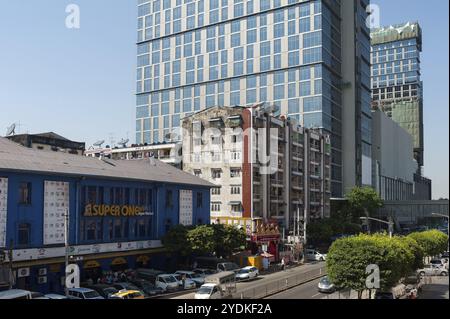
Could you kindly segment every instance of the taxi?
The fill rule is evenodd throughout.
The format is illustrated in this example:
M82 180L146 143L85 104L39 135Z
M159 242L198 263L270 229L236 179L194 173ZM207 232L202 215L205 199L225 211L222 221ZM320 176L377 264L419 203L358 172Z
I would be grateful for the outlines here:
M135 290L120 290L120 291L112 295L111 296L112 299L145 299L144 293L143 295L142 292Z

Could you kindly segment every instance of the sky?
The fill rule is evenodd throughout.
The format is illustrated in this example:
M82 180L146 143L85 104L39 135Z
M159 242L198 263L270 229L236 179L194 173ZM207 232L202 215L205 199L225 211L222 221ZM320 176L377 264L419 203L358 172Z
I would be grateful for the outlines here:
M108 144L127 138L134 142L135 118L135 86L137 9L135 0L0 0L0 135L5 134L10 123L19 123L17 133L39 133L53 131L70 139L85 142L90 145L99 140L105 140ZM423 31L422 78L424 85L425 160L424 174L433 180L433 199L449 197L449 57L449 2L445 0L372 0L380 9L381 25L397 24L407 21L420 21ZM66 29L66 8L71 3L80 7L80 29Z

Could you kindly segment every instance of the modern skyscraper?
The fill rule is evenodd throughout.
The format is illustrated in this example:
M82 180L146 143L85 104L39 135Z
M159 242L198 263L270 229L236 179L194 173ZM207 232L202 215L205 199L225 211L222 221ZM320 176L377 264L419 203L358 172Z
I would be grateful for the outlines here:
M197 1L167 0L138 0L138 46L136 143L158 143L166 141L170 130L180 128L180 119L195 112L214 106L245 106L266 101L279 107L275 115L287 115L306 128L321 128L331 135L332 151L332 196L342 197L346 190L356 185L371 185L371 123L370 100L370 32L366 24L368 0L318 0L314 1L296 0L249 0L201 0Z
M404 24L390 26L374 30L371 34L372 50L372 108L379 108L413 136L414 144L414 156L419 165L419 170L424 164L423 98L420 63L420 56L422 49L422 32L419 24L409 22Z

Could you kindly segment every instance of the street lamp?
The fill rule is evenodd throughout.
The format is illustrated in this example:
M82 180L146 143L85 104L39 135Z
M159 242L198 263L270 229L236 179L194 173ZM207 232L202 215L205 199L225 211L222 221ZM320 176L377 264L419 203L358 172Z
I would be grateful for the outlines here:
M375 218L369 217L360 217L361 220L371 220L386 224L389 226L389 235L392 239L393 229L394 224L391 218L388 219L391 219L387 222L383 220Z

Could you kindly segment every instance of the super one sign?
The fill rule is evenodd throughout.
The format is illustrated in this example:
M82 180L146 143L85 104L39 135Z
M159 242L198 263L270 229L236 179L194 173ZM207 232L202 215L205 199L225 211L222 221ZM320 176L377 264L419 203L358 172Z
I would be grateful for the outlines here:
M149 216L153 214L147 210L146 207L142 206L124 205L126 206L114 205L95 205L89 204L85 206L84 216L87 217L128 217Z

